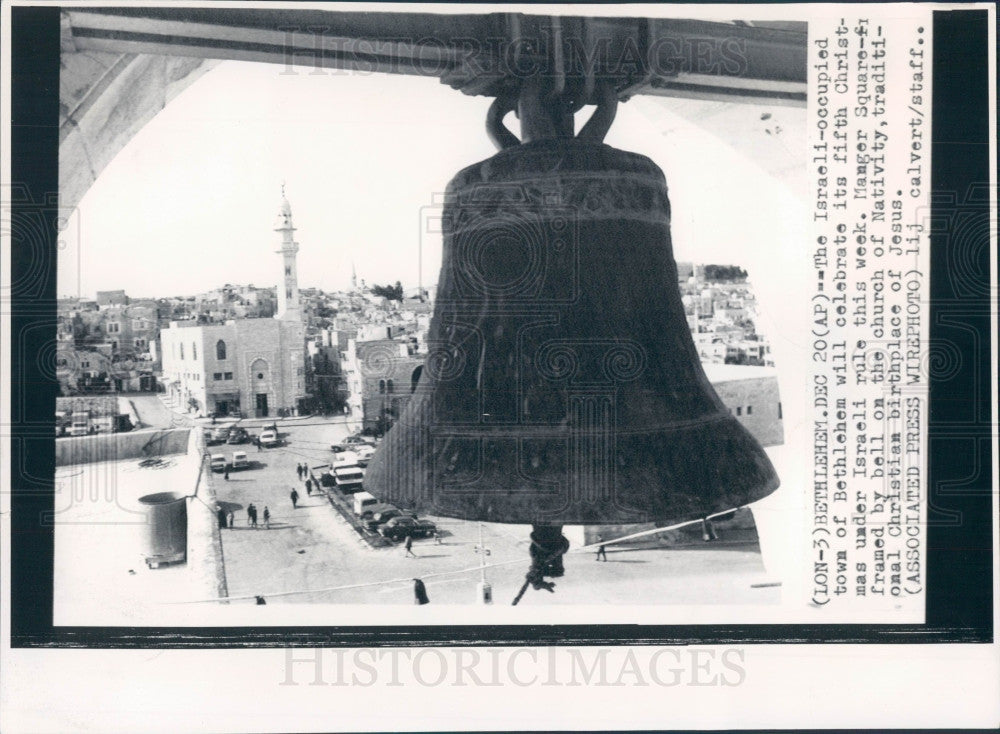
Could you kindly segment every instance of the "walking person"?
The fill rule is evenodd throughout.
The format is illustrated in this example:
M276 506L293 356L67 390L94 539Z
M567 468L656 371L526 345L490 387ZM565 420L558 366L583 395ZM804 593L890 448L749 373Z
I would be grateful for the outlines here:
M263 511L263 520L265 529L269 529L269 523L271 515L269 509L266 505Z
M411 535L407 535L404 545L405 552L404 556L416 558L416 554L412 550L413 540Z
M299 495L295 489L293 488L290 493L290 498L293 505L293 509L297 508L297 503Z
M235 518L234 513L231 509L227 514L227 520L228 526L231 530L234 526Z
M255 511L254 505L252 503L248 505L246 510L247 514L247 525L252 527L253 519L253 515Z
M224 471L224 478L227 482L229 479L229 470L228 465L227 467Z
M255 436L253 441L256 447L258 452L262 452L262 447L261 442L259 436Z
M302 465L303 464L299 463L296 468L298 479L301 480L302 478Z
M311 478L307 478L305 484L307 495L311 496L312 490L312 482Z
M257 508L251 504L247 511L250 513L250 521L251 527L255 528L258 526L257 517Z
M607 559L606 551L604 543L603 544L604 539L602 535L598 535L597 542L600 544L598 548L595 560L596 561L604 560L606 563Z

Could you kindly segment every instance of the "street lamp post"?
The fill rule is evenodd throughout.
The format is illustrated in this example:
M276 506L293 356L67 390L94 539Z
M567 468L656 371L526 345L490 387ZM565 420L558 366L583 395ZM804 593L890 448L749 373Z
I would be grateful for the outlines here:
M487 582L485 573L486 567L486 557L490 555L490 551L484 547L483 532L483 526L480 521L478 524L479 534L479 542L475 549L476 553L480 555L480 581L477 585L477 602L485 605L492 604L492 586Z

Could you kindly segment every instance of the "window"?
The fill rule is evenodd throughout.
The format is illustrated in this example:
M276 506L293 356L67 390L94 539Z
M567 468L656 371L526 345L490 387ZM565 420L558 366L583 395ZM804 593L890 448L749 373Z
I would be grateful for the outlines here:
M227 360L227 350L226 345L224 341L220 339L217 341L216 348L216 356L217 360Z
M180 360L184 360L185 358L184 350L184 346L182 342L179 346Z
M303 375L303 367L299 366L297 369L296 374L299 376Z
M393 380L389 379L386 384L386 391L391 394L393 391Z
M291 299L292 297L292 293L291 289L286 289L286 297L287 299Z
M737 408L736 406L736 414L737 416L741 416L742 414L742 407L738 406Z
M192 342L192 359L197 361L198 357L197 348L197 344L196 342Z
M139 338L135 340L135 346L138 348L144 348L146 345L146 340L141 338Z
M113 351L114 351L118 350L119 344L117 340L112 340L111 345Z
M107 325L107 329L108 333L118 333L120 330L120 324L117 322L109 322Z
M219 372L217 372L213 374L213 379L217 381L218 381L223 379L223 373Z
M780 401L778 404L778 418L782 420L782 405Z
M747 408L747 415L751 415L752 413L752 406L748 405Z
M85 369L87 369L91 366L89 360L84 360L82 361L81 362L81 367Z
M286 276L290 276L291 274L291 268L290 266L286 266L285 268L285 272Z
M233 373L231 372L228 372L224 373L224 379L227 380L232 380L233 378Z
M379 393L381 394L385 394L386 390L386 381L384 380L379 380Z

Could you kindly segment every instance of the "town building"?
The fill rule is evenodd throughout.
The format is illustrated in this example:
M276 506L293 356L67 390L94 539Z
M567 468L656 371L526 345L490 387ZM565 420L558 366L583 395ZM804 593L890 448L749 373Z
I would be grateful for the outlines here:
M170 401L178 408L204 415L229 415L249 417L269 417L305 413L305 335L299 298L296 258L299 246L295 239L290 205L282 190L282 199L274 230L279 236L282 274L279 282L277 312L273 318L232 319L218 324L202 324L195 320L175 321L161 331L163 378Z

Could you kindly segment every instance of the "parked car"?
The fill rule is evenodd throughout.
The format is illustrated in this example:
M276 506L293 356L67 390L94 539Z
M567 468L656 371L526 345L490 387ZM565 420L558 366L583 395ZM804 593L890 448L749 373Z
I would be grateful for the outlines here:
M217 426L211 429L206 440L207 445L213 445L224 444L228 438L232 425L225 425L223 426Z
M346 446L358 446L363 445L374 446L374 442L366 437L359 435L352 435L344 439L342 443Z
M410 516L400 515L379 526L379 533L388 539L397 540L407 537L431 537L436 531L436 525L429 520L419 519Z
M277 432L271 429L265 429L260 435L260 444L265 447L272 447L280 445Z
M379 500L369 493L361 490L353 495L353 510L356 515L360 516L366 507L373 506L379 504Z
M367 445L360 445L353 452L357 455L357 463L359 466L366 467L376 451L375 447Z
M332 472L335 480L335 485L340 492L345 493L352 493L362 491L364 472L363 468L356 466L351 466L335 467Z
M210 467L213 472L224 472L227 468L227 462L225 456L222 454L213 454L210 458Z
M397 518L409 518L415 520L418 518L414 515L394 507L392 508L375 512L369 517L363 520L363 523L368 530L377 531L380 527Z
M233 470L239 470L249 468L249 463L246 452L242 451L235 451L232 455L231 465Z
M250 439L247 430L241 427L235 426L229 430L229 434L225 442L232 445L245 443Z
M398 509L396 506L389 503L380 503L382 502L365 507L360 514L359 517L363 522L371 519L374 514L385 511Z

